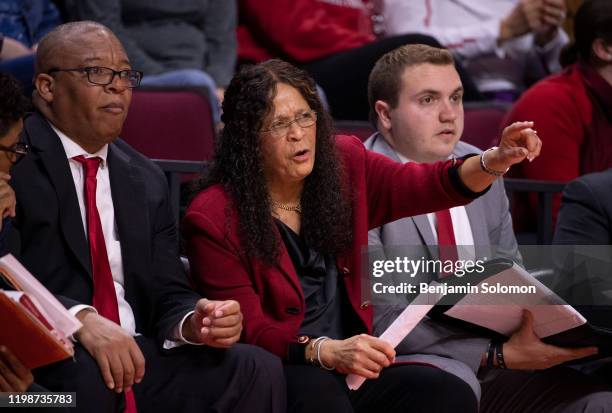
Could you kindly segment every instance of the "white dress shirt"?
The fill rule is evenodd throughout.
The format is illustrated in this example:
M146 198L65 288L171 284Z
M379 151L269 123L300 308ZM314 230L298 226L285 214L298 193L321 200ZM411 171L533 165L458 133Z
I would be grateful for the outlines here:
M121 326L132 335L136 335L135 318L131 307L125 298L123 266L121 252L121 246L115 220L114 207L110 185L110 179L107 162L108 145L106 145L96 153L90 154L58 129L53 126L52 127L59 137L67 157L74 183L80 210L85 236L88 237L84 188L85 182L85 177L82 164L72 158L79 156L87 158L98 157L102 160L96 176L97 183L96 194L96 203L100 217L107 253L116 293ZM75 314L83 308L83 306L77 306L70 310Z
M474 245L474 241L469 218L466 211L465 206L457 206L449 209L456 243L458 252L458 258L463 261L474 260L476 255ZM429 221L435 242L438 243L437 228L437 221L435 212L426 214ZM395 151L398 157L403 164L411 161L400 153Z
M97 157L102 159L96 175L97 184L96 191L96 203L100 217L110 267L117 299L121 327L132 335L140 335L136 331L135 318L132 308L125 298L123 265L121 251L121 245L116 224L107 160L108 150L108 145L106 145L96 153L90 154L75 142L50 123L51 127L59 137L67 157L74 183L79 205L85 236L88 236L86 217L86 209L84 195L85 176L82 164L72 158L82 155L86 158ZM170 348L175 347L183 343L198 344L189 342L182 335L182 326L187 317L194 312L187 313L174 330L172 339L177 341L166 340L163 348ZM75 315L85 307L96 311L94 307L87 305L76 305L68 310Z

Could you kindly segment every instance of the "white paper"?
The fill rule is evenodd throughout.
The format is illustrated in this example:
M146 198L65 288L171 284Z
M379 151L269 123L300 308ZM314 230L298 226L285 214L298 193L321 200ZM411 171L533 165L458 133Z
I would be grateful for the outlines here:
M490 285L500 284L507 286L535 286L536 290L535 294L528 293L524 294L490 294L486 293L468 294L444 314L499 332L504 335L509 336L521 326L523 309L528 309L534 316L534 332L541 339L585 324L587 320L576 310L565 302L547 287L520 267L515 264L511 267L480 282L479 286L486 282Z
M58 331L68 337L82 327L82 325L77 318L72 315L24 266L12 255L8 254L0 258L0 270L7 273L19 283L19 287L30 296L34 298L42 311L48 319Z
M407 306L403 311L385 331L381 334L380 339L388 343L395 348L416 326L425 316L429 311L441 298L442 294L421 293L417 296L410 305ZM367 380L363 377L355 374L349 374L346 378L347 386L352 390L357 390ZM432 282L431 285L437 285L437 282Z

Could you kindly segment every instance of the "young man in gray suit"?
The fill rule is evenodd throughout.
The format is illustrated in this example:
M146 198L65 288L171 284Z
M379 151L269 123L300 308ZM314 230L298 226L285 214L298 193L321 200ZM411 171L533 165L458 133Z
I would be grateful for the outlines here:
M501 347L508 370L486 368L489 338L471 333L464 329L426 318L396 348L399 360L426 363L456 374L470 384L479 400L482 412L519 411L605 411L595 409L611 405L612 392L592 379L568 368L553 366L591 354L593 349L565 349L545 344L533 333L531 313L525 312L522 327ZM388 53L379 60L370 75L368 89L371 117L378 130L365 143L367 149L383 154L399 162L434 162L481 151L475 147L459 141L463 131L464 117L462 102L463 88L451 55L447 50L421 45L406 45ZM455 259L469 260L505 257L521 263L502 180L498 179L488 193L464 207L402 219L370 231L369 242L371 246L385 246L384 253L403 254L414 260L444 258L457 245ZM408 297L397 295L391 299L381 299L375 306L374 330L381 334L408 303ZM528 370L545 370L535 374Z

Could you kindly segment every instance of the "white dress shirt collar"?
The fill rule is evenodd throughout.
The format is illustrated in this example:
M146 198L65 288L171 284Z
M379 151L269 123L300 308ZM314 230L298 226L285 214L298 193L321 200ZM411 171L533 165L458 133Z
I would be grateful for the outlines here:
M87 158L92 157L98 157L102 159L100 166L101 168L105 168L106 166L108 151L108 144L106 144L98 151L94 153L89 153L73 140L61 131L54 126L50 121L49 123L51 127L59 137L63 147L68 159L71 159L77 156L83 156Z
M459 258L463 260L475 259L475 252L473 235L469 218L465 206L458 206L449 209L455 237L456 244L458 247ZM426 213L434 239L437 244L437 222L435 213ZM413 162L398 151L394 149L394 151L402 164ZM452 158L452 153L448 158Z

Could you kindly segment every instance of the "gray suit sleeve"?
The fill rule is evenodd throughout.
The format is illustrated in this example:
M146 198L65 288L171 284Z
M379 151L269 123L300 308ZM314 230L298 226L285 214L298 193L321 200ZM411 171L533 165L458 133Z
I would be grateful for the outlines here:
M500 177L492 186L489 196L491 197L495 196L498 200L499 210L498 209L499 225L491 230L489 234L491 245L497 247L496 253L496 257L501 257L508 258L522 266L522 257L519 251L513 228L512 218L509 209L509 202L507 197L502 179Z
M147 75L159 74L165 71L165 67L149 56L132 38L124 26L122 21L121 0L66 0L67 7L71 12L71 18L74 20L90 20L98 22L105 25L111 29L119 39L128 55L132 67L143 72Z

